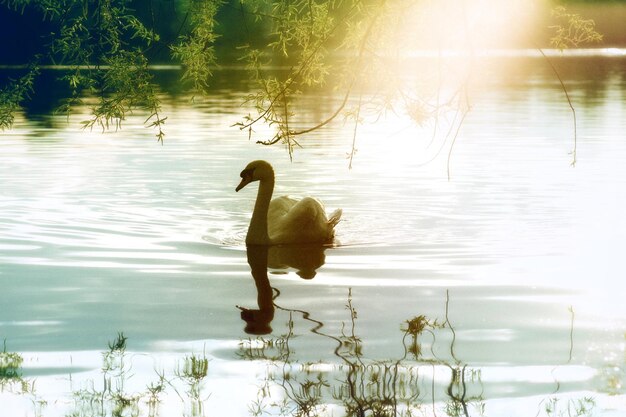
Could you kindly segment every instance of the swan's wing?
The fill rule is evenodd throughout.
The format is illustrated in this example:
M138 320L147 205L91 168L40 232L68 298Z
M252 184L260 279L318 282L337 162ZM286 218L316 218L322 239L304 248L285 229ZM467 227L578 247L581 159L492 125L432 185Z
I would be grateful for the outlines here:
M322 216L326 222L326 216L323 206L320 201L312 197L306 197L300 200L287 196L282 196L271 201L268 213L268 223L270 228L273 227L281 229L294 229L300 227L305 227L310 223L316 221L320 221L319 217Z
M285 216L289 213L293 206L297 204L299 200L293 198L288 196L282 196L271 200L268 212L268 234L273 241L277 241L281 243L285 243L285 232L289 227Z
M329 227L329 222L324 207L320 201L312 197L306 197L300 200L296 200L289 197L279 197L271 202L268 214L268 231L271 239L277 242L284 243L307 242L321 242L332 238L332 228L334 224Z
M282 196L273 199L270 203L268 211L268 221L270 224L274 221L278 221L291 210L293 206L297 204L300 201L289 196Z

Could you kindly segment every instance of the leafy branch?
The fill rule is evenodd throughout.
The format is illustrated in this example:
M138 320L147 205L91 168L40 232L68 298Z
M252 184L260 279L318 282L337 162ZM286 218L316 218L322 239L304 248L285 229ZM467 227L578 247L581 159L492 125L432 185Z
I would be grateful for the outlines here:
M286 143L291 158L294 146L300 146L295 137L318 130L337 118L346 107L357 79L362 75L360 65L364 60L365 51L380 11L384 9L386 1L366 9L363 2L356 0L349 2L349 8L345 3L335 1L319 2L301 0L287 4L276 2L269 13L265 13L255 9L251 14L255 16L255 21L267 16L275 26L272 35L275 39L268 44L284 59L292 63L291 69L282 81L274 77L265 77L260 69L264 54L247 46L243 47L252 79L261 86L258 92L249 95L246 102L254 104L257 116L248 115L235 125L252 135L254 125L262 122L277 129L272 139L256 141L264 145L272 145L279 142ZM356 47L356 59L352 63L355 69L346 73L347 85L343 99L330 116L312 126L298 129L289 128L289 120L295 116L290 104L301 95L303 89L313 86L319 87L323 86L332 67L328 58L328 46L333 40L337 33L343 31L343 42L334 50L346 49L348 55L355 53L346 40L360 26L355 23L350 28L350 22L369 20L367 27L360 35ZM342 10L343 14L337 19L331 17Z
M569 13L564 7L560 6L553 9L552 16L557 20L558 24L548 27L555 30L555 35L551 39L551 45L561 50L571 47L577 47L585 43L598 42L602 41L603 36L595 30L595 22L591 19L583 19L580 15L573 13ZM573 128L573 148L570 153L572 156L571 166L575 166L577 161L577 124L576 111L564 82L555 66L541 48L537 48L552 70L558 80L572 114Z
M58 109L69 116L73 107L81 103L81 96L86 93L96 95L99 102L92 107L92 118L82 123L86 127L100 126L104 129L111 127L119 128L128 113L136 109L148 112L146 125L157 130L156 137L162 143L164 135L163 126L166 118L160 115L161 106L157 87L149 73L146 52L152 43L160 41L159 35L145 26L128 6L131 0L87 0L83 1L63 0L2 0L4 6L22 13L28 8L41 13L43 19L47 19L54 23L55 31L51 33L47 53L38 60L46 59L55 64L67 65L72 69L59 79L70 86L71 95ZM38 73L36 64L27 74L4 89L0 98L0 127L10 127L13 122L13 114L32 92L33 80Z
M21 109L22 103L28 99L34 90L34 81L39 72L38 66L31 66L27 73L18 79L11 82L0 91L0 129L4 130L12 127L15 119L15 112Z
M222 0L210 0L204 1L192 0L189 12L191 30L189 34L180 36L177 44L171 46L172 56L181 62L184 68L182 79L192 82L194 90L201 93L208 93L209 80L212 75L212 70L216 65L216 59L214 45L219 36L215 31L216 21L216 14L223 2Z
M552 16L558 23L549 27L555 31L555 35L551 39L551 44L555 47L561 50L573 47L578 47L585 44L603 41L603 36L595 30L595 23L593 19L584 19L578 14L568 12L564 6L557 6L552 11Z
M356 153L358 127L366 120L378 120L390 113L406 116L418 125L435 118L433 141L439 128L439 117L447 111L455 111L454 120L437 155L451 142L448 154L448 177L452 150L470 105L467 86L469 75L447 90L443 88L441 54L436 65L439 73L436 82L428 81L429 68L415 67L421 74L418 87L406 85L406 64L415 65L407 51L420 47L418 26L433 19L432 12L419 0L268 0L185 0L174 4L187 13L173 23L180 28L173 41L162 41L156 30L154 13L151 28L143 23L140 14L130 8L131 0L0 0L0 5L19 12L36 11L54 27L47 41L47 53L40 59L71 68L59 80L69 86L71 93L58 110L69 116L84 96L96 97L97 102L91 106L91 117L82 124L87 128L118 129L129 114L140 112L146 115L144 125L155 130L158 141L162 143L165 135L159 90L150 73L150 51L156 43L170 49L172 58L183 65L182 80L188 82L195 93L208 95L210 80L217 65L217 47L220 36L220 12L225 5L242 12L238 22L249 41L238 49L241 61L245 62L255 89L245 97L243 104L253 109L234 125L253 136L257 127L263 125L273 129L268 138L259 138L256 142L267 146L283 142L292 158L294 149L300 146L302 136L318 130L341 118L354 123L351 150L348 154L351 166ZM558 6L552 14L555 21L552 45L561 49L601 40L593 22ZM11 81L0 90L0 129L10 128L14 121L14 115L30 97L38 68L34 64L23 77ZM337 97L325 115L314 121L307 120L297 110L305 91L333 87ZM564 82L553 64L540 49L559 81L573 115L574 125L573 166L576 161L577 130L575 109ZM466 38L463 45L437 45L473 48L465 21Z
M102 85L101 90L103 94L98 105L94 106L92 110L93 117L87 121L83 122L84 128L93 128L96 124L104 130L108 129L112 126L119 128L127 113L136 108L142 108L150 114L145 123L157 130L157 138L162 144L164 135L163 128L166 118L160 115L161 107L151 80L152 77L148 70L148 62L144 55L137 51L122 51L117 55L106 59L106 66L102 78Z

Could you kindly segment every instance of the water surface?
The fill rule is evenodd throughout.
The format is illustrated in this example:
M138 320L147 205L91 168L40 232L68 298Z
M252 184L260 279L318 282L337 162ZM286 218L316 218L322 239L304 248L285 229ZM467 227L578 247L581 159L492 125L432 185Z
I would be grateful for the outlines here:
M252 415L261 410L272 415L402 415L487 415L491 416L620 415L625 414L626 318L623 250L626 240L623 210L626 205L626 118L626 64L622 56L556 58L577 110L577 165L572 168L572 117L557 80L539 58L524 56L499 58L472 87L472 108L458 134L448 166L449 137L432 136L433 122L415 127L400 113L360 127L352 170L346 157L351 150L353 125L339 122L304 139L291 162L284 147L261 147L231 126L244 114L240 103L248 88L245 82L218 81L213 97L194 103L178 96L163 95L168 121L164 146L158 145L138 114L115 132L84 131L78 127L89 111L81 108L68 122L64 117L31 109L0 137L0 335L9 351L24 358L15 375L0 361L0 415ZM255 196L254 186L234 193L240 171L252 159L267 159L276 167L278 194L316 195L331 209L343 208L334 248L287 248L248 254L243 243ZM336 102L330 95L309 96L301 104L312 120L320 120ZM161 375L168 381L152 403L149 388ZM208 360L208 372L191 377L193 365ZM128 338L123 349L113 349L120 332ZM243 309L256 324L246 324L241 315ZM439 123L452 122L453 114L446 114Z

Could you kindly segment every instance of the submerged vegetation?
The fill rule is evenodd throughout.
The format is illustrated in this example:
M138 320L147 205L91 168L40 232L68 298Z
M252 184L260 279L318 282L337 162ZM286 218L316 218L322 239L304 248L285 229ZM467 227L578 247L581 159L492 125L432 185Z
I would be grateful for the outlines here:
M182 415L197 416L205 415L202 407L206 398L203 385L208 373L208 361L207 357L193 354L185 357L182 361L182 365L166 378L165 371L155 370L156 380L147 384L144 388L138 390L129 388L133 384L135 376L133 366L136 361L133 356L127 352L127 337L121 332L108 346L108 350L103 352L99 378L95 379L80 380L77 387L71 374L66 398L55 398L49 403L37 388L37 379L22 377L23 358L20 354L6 351L0 352L0 396L24 397L32 404L35 416L45 416L47 408L60 407L66 417L105 417L142 416L155 417L160 415L160 406L165 397L172 394L179 399L185 411Z
M466 363L457 351L460 340L450 317L450 296L446 293L444 317L435 319L418 314L399 324L397 358L391 353L380 359L371 354L368 344L359 335L357 310L349 290L345 308L346 318L337 329L316 320L307 312L275 306L288 316L285 333L275 336L255 336L241 339L234 353L260 372L255 395L245 395L250 416L318 417L332 415L405 417L416 416L468 416L501 415L489 407L490 395L499 400L498 379L483 375L484 368ZM34 407L31 415L42 416L60 410L68 417L166 416L177 415L200 417L215 414L216 409L212 408L211 390L206 387L210 380L221 381L222 375L212 374L209 368L210 359L204 354L187 354L169 371L158 369L153 358L155 378L152 382L146 372L133 369L141 359L149 355L128 352L128 338L120 332L103 353L99 376L78 378L70 374L65 398L55 398L53 402L36 389L37 379L22 377L22 355L4 350L0 353L0 398L25 398ZM582 417L595 415L598 411L594 397L567 392L559 393L561 385L554 373L555 367L552 372L554 382L545 386L546 394L531 411L533 415L551 417L567 415ZM296 330L306 324L308 337L318 338L321 346L328 342L331 352L330 359L323 359L324 353L318 352L307 360L297 351L304 346L297 340L305 335Z
M83 123L86 128L118 128L129 113L137 111L146 116L146 125L155 129L157 140L163 142L166 117L162 111L159 90L152 77L149 64L171 62L182 64L182 80L188 83L196 98L210 93L211 75L220 62L236 59L248 67L253 89L245 100L250 111L236 125L250 137L256 136L261 125L270 126L272 134L256 138L262 144L284 143L291 156L302 135L324 127L335 119L354 122L354 137L350 160L355 156L358 126L366 120L377 120L389 113L404 114L416 124L430 123L435 133L446 132L444 140L451 147L471 104L467 85L472 73L474 51L485 38L510 37L511 33L500 33L509 17L528 11L517 4L510 10L495 3L490 15L472 10L465 2L421 0L293 0L289 1L231 0L135 0L62 0L3 0L0 6L14 12L36 14L53 29L42 38L41 52L33 56L24 75L0 86L0 128L5 129L13 125L15 114L28 100L30 94L46 94L32 88L42 64L62 65L68 70L59 80L71 93L59 110L69 115L74 107L87 97L98 98L91 106L91 117ZM575 47L600 39L593 22L559 7L555 13L553 45L558 48ZM333 88L337 96L326 115L313 122L298 113L298 101L308 89ZM441 51L449 49L461 50L468 58L464 72L456 81L449 81ZM412 54L425 48L439 57L431 67L416 66ZM424 80L416 85L407 84L402 71L408 69ZM451 119L449 126L443 126L442 119ZM535 28L523 28L531 33Z
M14 379L19 379L21 376L21 366L23 362L22 356L17 353L11 352L7 352L6 347L6 340L4 344L3 350L0 354L0 384L6 381Z

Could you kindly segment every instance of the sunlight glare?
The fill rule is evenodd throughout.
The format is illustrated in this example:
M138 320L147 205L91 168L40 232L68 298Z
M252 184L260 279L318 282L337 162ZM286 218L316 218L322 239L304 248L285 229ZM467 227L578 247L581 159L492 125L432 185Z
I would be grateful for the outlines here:
M502 48L506 49L513 48L528 47L533 35L527 28L537 27L536 21L545 13L546 8L541 0L524 1L520 0L468 0L462 1L452 0L418 2L409 13L405 13L400 19L401 23L397 30L397 40L404 39L409 42L401 42L401 48L437 50L464 50Z

